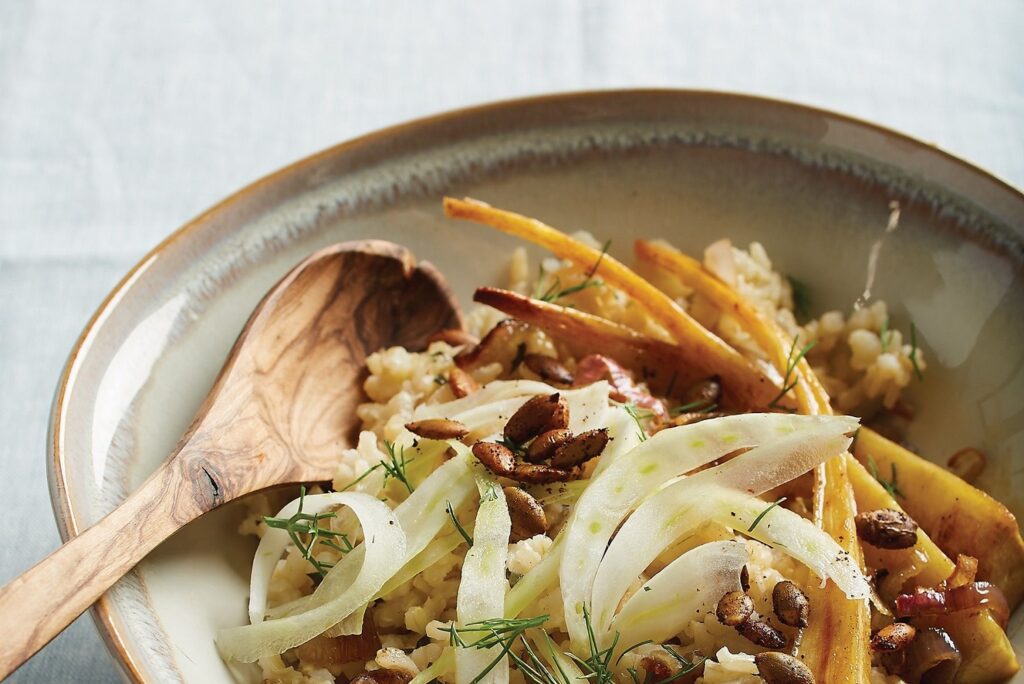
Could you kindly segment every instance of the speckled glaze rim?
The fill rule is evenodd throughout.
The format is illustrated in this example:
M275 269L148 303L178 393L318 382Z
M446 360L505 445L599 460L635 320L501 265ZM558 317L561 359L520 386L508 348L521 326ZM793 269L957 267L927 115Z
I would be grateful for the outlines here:
M82 528L68 496L63 443L69 392L97 330L114 308L127 288L144 275L148 267L168 249L207 228L224 212L253 203L285 180L301 174L325 161L372 150L374 146L395 138L426 137L439 127L465 121L485 121L493 115L521 111L584 109L619 99L653 100L678 99L710 104L727 102L745 106L755 111L794 116L815 116L873 133L904 149L931 154L950 168L1003 193L1024 212L1024 193L1007 181L936 146L874 123L824 109L771 98L718 91L670 89L588 91L553 94L502 101L454 110L382 129L326 149L282 168L239 190L174 231L147 254L126 274L102 301L72 348L59 380L52 408L48 439L48 477L52 503L60 534L65 541L81 532ZM113 608L105 594L93 607L92 613L101 635L130 681L144 684L147 680L113 617ZM375 160L379 161L394 152L384 145ZM501 131L497 124L487 124L492 135Z

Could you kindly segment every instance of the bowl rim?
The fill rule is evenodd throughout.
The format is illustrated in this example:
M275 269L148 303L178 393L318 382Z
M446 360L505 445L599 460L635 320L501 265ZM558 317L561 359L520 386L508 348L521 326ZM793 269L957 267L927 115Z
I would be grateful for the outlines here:
M64 466L65 455L62 450L62 436L66 428L65 415L69 392L94 333L117 304L121 295L144 269L167 249L202 229L222 213L288 177L298 174L324 160L350 154L392 137L509 109L577 105L625 97L666 97L742 104L752 108L774 107L790 115L817 115L903 143L916 150L929 152L964 172L994 184L1024 205L1024 191L996 174L941 147L886 126L829 109L773 97L720 90L668 88L628 88L558 92L493 101L444 111L378 129L331 146L295 161L265 175L233 192L173 231L145 254L116 284L97 307L73 345L60 375L51 409L47 442L47 475L51 502L61 538L64 542L84 531L67 495L67 470ZM104 594L90 610L101 637L125 676L133 683L146 684L147 680L114 619L108 595Z

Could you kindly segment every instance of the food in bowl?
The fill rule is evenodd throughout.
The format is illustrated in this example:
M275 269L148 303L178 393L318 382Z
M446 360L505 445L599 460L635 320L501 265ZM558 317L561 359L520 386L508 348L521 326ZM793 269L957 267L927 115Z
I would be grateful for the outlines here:
M554 253L532 274L523 249L513 253L510 289L478 288L467 330L440 331L426 350L383 349L367 358L366 402L357 409L364 428L355 447L340 454L334 482L305 491L271 516L266 498L256 499L241 531L260 536L251 576L249 624L222 631L217 643L225 659L258 663L266 682L541 682L796 682L1001 681L1019 668L1004 631L1010 612L1024 596L1024 543L1012 514L967 481L985 467L980 451L954 455L955 474L917 456L901 435L913 412L902 391L925 378L926 358L914 327L896 325L881 301L808 319L807 287L778 274L759 243L740 250L724 240L707 247L702 263L659 241L635 244L636 271L625 267L589 235L570 236L528 218L469 200L445 199L445 212L526 238Z

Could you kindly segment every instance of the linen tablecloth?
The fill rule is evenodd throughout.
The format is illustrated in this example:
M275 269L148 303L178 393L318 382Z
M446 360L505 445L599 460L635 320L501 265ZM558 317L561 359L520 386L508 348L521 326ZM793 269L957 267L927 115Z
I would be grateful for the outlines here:
M172 2L121 0L91 3L9 0L0 5L0 499L3 506L0 582L8 581L58 545L45 478L45 436L51 397L64 359L82 326L117 279L168 232L230 192L283 164L345 139L407 119L483 101L562 90L654 86L732 90L790 99L858 115L938 144L1017 184L1024 184L1024 3L1019 0L809 3L792 1L627 2L520 0L513 2L284 2L176 0ZM115 682L116 670L88 617L81 619L13 677L15 682Z

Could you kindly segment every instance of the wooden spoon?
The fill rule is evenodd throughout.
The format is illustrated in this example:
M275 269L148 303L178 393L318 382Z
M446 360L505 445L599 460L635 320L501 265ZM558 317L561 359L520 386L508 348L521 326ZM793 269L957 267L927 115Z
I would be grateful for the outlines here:
M379 241L342 243L319 251L294 268L262 300L238 338L216 382L178 446L164 464L114 511L0 590L0 678L6 677L74 620L161 541L202 514L249 493L281 485L331 480L341 450L353 446L359 423L355 410L361 401L366 355L392 345L423 349L430 335L441 328L462 328L461 314L442 276L427 262L416 267L413 255L400 245Z

